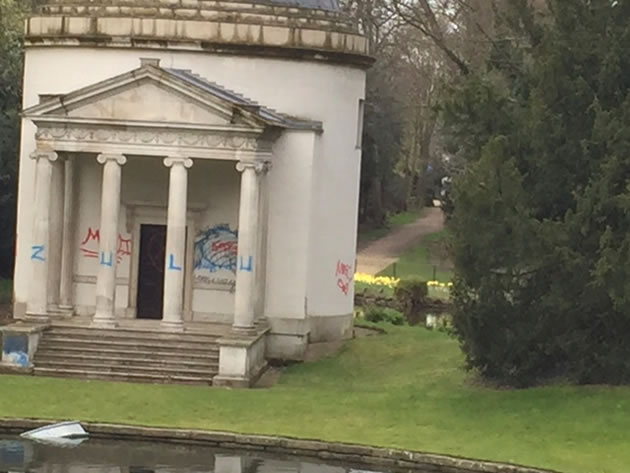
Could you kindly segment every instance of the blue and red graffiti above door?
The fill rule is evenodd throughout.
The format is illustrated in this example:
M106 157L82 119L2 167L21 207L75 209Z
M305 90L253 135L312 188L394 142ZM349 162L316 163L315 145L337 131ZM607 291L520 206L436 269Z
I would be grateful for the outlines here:
M228 224L221 224L202 230L197 236L195 240L195 248L194 267L195 271L205 271L211 273L215 273L221 271L236 272L237 266L238 236L237 231L230 228Z

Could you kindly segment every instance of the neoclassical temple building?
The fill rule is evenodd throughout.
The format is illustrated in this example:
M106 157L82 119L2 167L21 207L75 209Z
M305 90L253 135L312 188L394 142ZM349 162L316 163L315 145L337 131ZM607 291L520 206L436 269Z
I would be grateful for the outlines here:
M352 332L353 291L365 71L370 64L366 41L333 0L52 0L26 21L23 119L20 163L14 303L15 323L3 329L2 366L36 374L149 381L193 382L241 386L251 385L270 359L301 360L309 343L347 338Z

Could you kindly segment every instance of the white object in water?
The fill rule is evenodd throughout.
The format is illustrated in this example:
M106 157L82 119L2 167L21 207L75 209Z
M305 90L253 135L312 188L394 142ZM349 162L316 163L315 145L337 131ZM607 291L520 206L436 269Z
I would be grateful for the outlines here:
M45 426L22 433L21 437L37 440L41 440L70 439L86 438L88 434L78 421L69 421Z

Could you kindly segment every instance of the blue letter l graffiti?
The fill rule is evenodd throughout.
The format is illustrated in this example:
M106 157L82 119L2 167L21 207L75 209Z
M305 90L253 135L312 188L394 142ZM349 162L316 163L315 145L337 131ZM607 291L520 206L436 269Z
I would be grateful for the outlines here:
M107 261L105 258L105 253L103 252L101 252L100 264L104 266L107 266L112 267L113 265L113 253L111 252L109 252L109 258Z
M243 257L240 257L239 271L240 270L250 272L253 270L253 257L249 256L247 261L247 265L246 266L243 260Z
M180 271L182 270L181 266L176 266L175 263L175 258L174 254L170 254L169 257L169 264L168 268L169 270Z

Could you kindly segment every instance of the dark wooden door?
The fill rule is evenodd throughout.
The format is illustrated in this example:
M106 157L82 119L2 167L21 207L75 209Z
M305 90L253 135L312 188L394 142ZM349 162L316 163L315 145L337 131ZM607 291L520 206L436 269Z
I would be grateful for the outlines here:
M145 319L162 319L165 261L166 225L143 224L140 229L140 253L137 300L137 317Z

